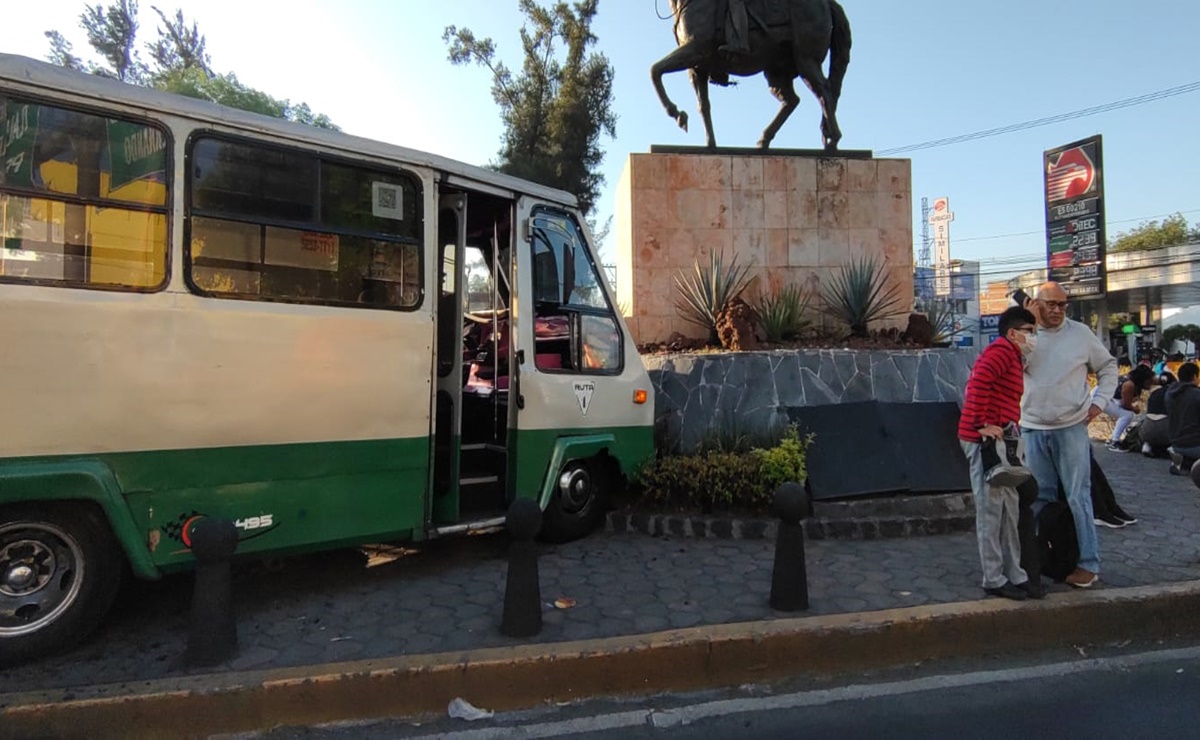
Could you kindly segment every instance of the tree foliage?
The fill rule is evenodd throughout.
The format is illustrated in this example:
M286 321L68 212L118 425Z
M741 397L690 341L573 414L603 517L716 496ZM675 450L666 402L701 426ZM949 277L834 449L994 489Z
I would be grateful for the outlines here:
M159 8L152 6L160 21L155 41L144 44L150 64L142 62L138 44L138 0L118 0L110 6L99 4L87 6L78 19L89 45L101 61L89 61L75 55L71 42L58 30L44 32L51 46L47 59L54 64L164 91L217 103L227 106L323 128L339 130L325 114L315 114L306 103L293 104L241 83L234 73L218 73L213 70L206 46L206 39L194 21L189 24L179 9L169 16Z
M499 171L574 193L584 214L591 213L605 180L599 169L603 159L602 136L616 137L616 117L612 110L614 70L606 56L592 50L597 40L590 27L597 11L598 0L561 1L547 8L532 0L519 0L519 7L526 19L520 30L523 59L519 72L514 73L499 58L492 38L477 38L470 29L447 26L443 36L452 65L479 64L492 74L492 97L498 106L505 129L497 161L490 165Z
M1171 349L1176 341L1182 341L1186 343L1190 343L1192 347L1200 347L1200 326L1193 324L1176 324L1166 328L1163 332L1160 346L1165 349Z
M1118 234L1110 247L1109 252L1119 252L1163 248L1187 243L1191 241L1200 241L1200 227L1190 227L1187 221L1180 213L1163 220L1160 224L1157 220L1143 222L1133 229Z

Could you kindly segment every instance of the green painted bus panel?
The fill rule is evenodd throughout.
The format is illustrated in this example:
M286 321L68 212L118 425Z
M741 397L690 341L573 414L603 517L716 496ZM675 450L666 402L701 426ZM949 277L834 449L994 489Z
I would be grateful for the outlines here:
M95 502L101 507L114 534L127 556L133 571L139 578L156 579L160 577L147 548L147 539L136 525L112 471L100 461L86 459L68 459L37 462L0 462L0 504L41 501L86 500Z
M535 498L544 508L548 501L546 491L563 465L570 461L594 456L604 450L615 459L626 477L632 478L641 464L655 455L653 428L640 426L585 429L522 430L510 435L512 449L509 482L510 497Z
M410 539L412 531L424 527L424 485L418 472L404 478L393 473L349 474L324 478L237 484L213 488L134 494L129 497L130 507L144 532L156 532L152 556L158 565L166 567L191 561L190 530L199 517L224 517L236 523L239 536L237 554L300 551L340 543Z
M167 569L192 561L184 541L185 525L192 516L225 516L240 524L238 553L294 551L344 543L410 538L423 531L429 467L429 437L400 439L117 453L84 458L54 458L0 461L0 481L17 480L22 469L43 467L49 469L77 466L82 470L104 470L108 482L93 489L108 492L110 507L123 513L124 523L109 515L138 575L154 576L157 565ZM0 491L27 492L26 500L47 498L40 486L5 484Z

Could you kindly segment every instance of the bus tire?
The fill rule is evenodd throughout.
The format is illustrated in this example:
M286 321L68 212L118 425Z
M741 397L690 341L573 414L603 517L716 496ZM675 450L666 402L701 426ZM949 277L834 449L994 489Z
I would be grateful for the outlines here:
M594 460L576 460L566 464L560 473L544 515L542 538L549 542L560 543L572 541L584 537L592 532L603 519L610 494L608 481L610 477L605 467Z
M0 511L0 665L8 665L64 651L80 643L97 627L112 605L120 586L124 570L121 552L100 512L93 506L74 504L69 507L65 505L21 506Z

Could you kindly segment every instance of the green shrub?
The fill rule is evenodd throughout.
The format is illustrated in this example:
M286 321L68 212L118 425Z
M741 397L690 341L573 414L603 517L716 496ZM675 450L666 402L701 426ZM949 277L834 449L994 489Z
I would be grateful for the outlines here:
M752 451L759 461L759 475L763 485L772 493L777 486L785 482L802 482L807 478L806 463L807 452L814 435L800 436L798 428L793 424L787 430L777 445L768 449L756 449Z
M801 437L794 425L789 427L777 445L742 451L726 449L710 449L694 455L669 455L647 463L637 475L643 504L655 509L697 509L707 514L719 511L765 511L772 505L775 488L785 481L802 482L806 477L805 457L813 436Z

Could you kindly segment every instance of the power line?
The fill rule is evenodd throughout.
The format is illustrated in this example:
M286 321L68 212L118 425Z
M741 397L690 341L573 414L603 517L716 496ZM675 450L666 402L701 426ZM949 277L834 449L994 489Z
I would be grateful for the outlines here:
M957 136L939 139L878 151L877 155L890 155L927 149L937 148L1053 124L1153 102L1164 99L1194 92L1200 90L1200 80L1191 83L1105 104L1070 112Z
M1042 230L983 236L959 238L952 240L952 243L957 244L968 242L1036 235L1044 235L1046 230ZM1130 223L1136 221L1144 221L1180 215L1200 212L1200 208L1192 209L1152 215L1116 220L1109 220L1105 223L1112 224ZM918 243L914 240L914 246Z

